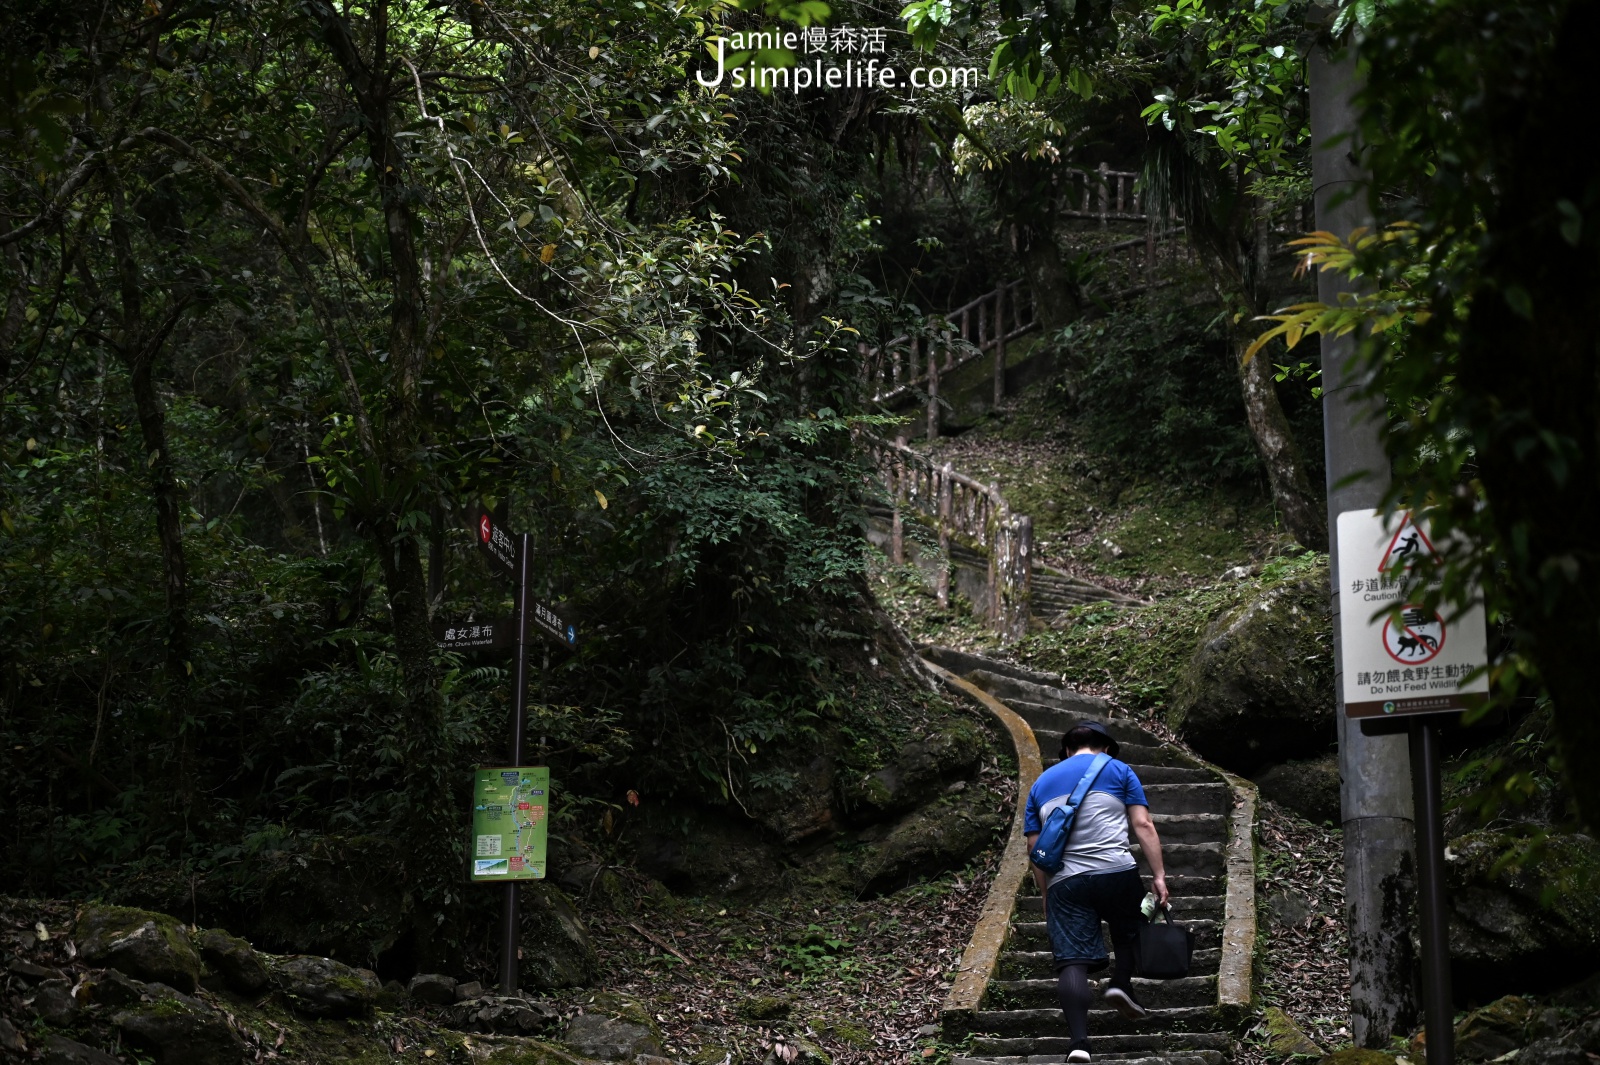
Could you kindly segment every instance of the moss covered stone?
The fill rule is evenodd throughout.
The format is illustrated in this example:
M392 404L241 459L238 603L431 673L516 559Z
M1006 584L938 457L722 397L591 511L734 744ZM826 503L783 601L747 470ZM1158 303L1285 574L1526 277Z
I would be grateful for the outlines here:
M1275 1055L1283 1057L1312 1057L1321 1058L1325 1056L1323 1049L1310 1039L1300 1026L1279 1007L1269 1007L1264 1011L1263 1024L1266 1029L1268 1044Z
M963 864L989 845L1009 821L997 809L993 796L986 789L969 787L922 806L892 826L861 865L859 874L865 891L887 893L909 885L918 877L929 875Z
M1331 647L1332 629L1327 604L1327 572L1323 566L1297 580L1280 584L1216 618L1206 631L1177 684L1165 717L1168 724L1203 756L1227 768L1246 774L1283 760L1321 755L1335 742Z
M112 1022L130 1043L153 1052L158 1065L235 1065L243 1060L244 1046L224 1017L194 1000L171 995L134 1009L122 1011L113 1016Z
M80 911L72 933L82 959L91 965L115 968L135 978L159 982L190 994L197 989L201 970L201 960L180 922L168 915L126 907L92 904Z
M1396 1055L1380 1051L1362 1048L1349 1048L1326 1055L1322 1058L1318 1065L1396 1065L1397 1059Z
M373 972L355 968L332 959L313 956L296 956L277 961L273 968L274 981L300 1011L319 1017L348 1017L369 1013L382 987Z
M839 798L847 816L860 823L907 811L934 796L948 781L969 777L986 747L985 738L976 725L965 719L954 718L942 722L928 735L899 747L889 765L876 771L857 775L841 782Z
M1480 830L1452 840L1446 868L1450 887L1450 956L1458 994L1481 1001L1513 992L1536 992L1575 982L1600 969L1600 844L1582 834L1552 834L1531 854L1530 839L1516 832Z
M750 1021L759 1022L788 1019L792 1009L792 1002L783 996L754 996L743 1001L738 1008L739 1016Z

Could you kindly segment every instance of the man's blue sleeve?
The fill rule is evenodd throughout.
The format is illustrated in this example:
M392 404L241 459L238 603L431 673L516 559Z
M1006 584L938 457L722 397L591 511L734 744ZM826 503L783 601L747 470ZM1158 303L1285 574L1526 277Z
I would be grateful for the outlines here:
M1122 800L1125 805L1139 805L1148 807L1148 801L1140 781L1132 769L1125 764L1119 763L1122 773Z
M1037 794L1035 789L1030 788L1025 814L1024 829L1025 835L1041 831L1041 820L1039 814L1039 806Z

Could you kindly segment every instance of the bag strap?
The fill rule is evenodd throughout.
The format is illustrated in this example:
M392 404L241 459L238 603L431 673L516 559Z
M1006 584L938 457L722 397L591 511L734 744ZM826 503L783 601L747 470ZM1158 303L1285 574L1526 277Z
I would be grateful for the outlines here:
M1075 787L1068 800L1068 805L1075 809L1080 805L1087 792L1106 764L1112 759L1108 753L1102 752L1097 754Z

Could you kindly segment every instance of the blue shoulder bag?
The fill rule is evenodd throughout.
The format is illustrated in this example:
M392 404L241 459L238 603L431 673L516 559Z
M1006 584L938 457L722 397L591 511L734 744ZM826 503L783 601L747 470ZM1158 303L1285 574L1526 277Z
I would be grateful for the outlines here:
M1104 752L1097 754L1079 781L1065 804L1051 811L1040 830L1029 856L1032 863L1051 876L1064 867L1067 842L1080 804L1100 772L1111 759L1110 755Z

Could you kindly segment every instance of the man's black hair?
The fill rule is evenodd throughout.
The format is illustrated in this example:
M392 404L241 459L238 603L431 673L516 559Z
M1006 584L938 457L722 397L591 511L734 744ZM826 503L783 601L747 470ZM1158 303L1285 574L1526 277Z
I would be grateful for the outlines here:
M1111 742L1104 734L1096 730L1080 725L1068 731L1063 737L1059 756L1064 760L1073 753L1086 747L1101 750L1109 749Z

